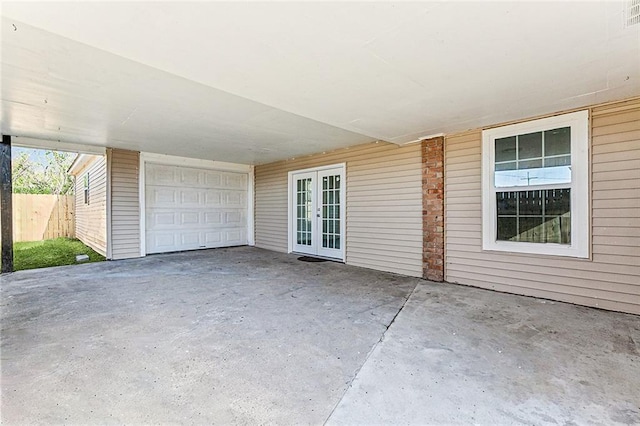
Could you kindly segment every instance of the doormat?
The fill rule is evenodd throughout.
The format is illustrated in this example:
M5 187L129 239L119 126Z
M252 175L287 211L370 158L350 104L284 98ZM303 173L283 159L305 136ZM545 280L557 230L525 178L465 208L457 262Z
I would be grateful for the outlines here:
M298 258L298 260L306 262L325 262L329 260L315 257L306 256L302 256Z

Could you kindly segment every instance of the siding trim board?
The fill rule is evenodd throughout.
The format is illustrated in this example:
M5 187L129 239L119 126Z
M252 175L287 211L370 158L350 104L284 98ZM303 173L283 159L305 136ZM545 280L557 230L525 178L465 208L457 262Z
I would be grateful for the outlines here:
M447 226L445 234L445 280L449 282L614 310L640 314L640 251L636 240L640 233L640 171L635 160L640 158L640 97L619 102L593 106L588 109L590 113L589 200L589 247L593 257L587 259L482 250L482 213L480 209L482 189L478 178L482 172L481 159L482 129L445 136L445 218ZM565 112L546 115L555 116Z

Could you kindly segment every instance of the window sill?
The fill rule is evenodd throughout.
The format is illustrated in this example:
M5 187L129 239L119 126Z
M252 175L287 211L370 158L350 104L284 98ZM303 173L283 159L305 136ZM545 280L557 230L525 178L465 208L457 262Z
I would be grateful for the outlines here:
M588 248L584 247L571 246L549 243L528 243L504 241L496 242L483 243L482 250L503 253L507 254L511 253L520 255L524 254L531 255L537 255L557 257L568 257L589 260L590 256Z

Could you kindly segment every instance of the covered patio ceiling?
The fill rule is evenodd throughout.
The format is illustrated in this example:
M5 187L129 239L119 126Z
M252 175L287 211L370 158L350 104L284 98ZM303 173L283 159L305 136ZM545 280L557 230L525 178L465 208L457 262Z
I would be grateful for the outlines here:
M2 2L2 133L20 137L135 150L249 164L265 163L380 140L403 145L433 134L452 132L640 95L640 25L627 25L627 2L373 2L369 3L283 2Z

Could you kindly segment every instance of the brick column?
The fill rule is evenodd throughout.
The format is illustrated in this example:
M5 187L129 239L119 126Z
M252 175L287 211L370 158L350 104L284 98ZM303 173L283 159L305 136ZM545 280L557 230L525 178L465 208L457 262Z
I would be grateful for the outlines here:
M423 200L423 277L428 280L440 282L444 280L444 137L436 137L422 141L422 178Z

